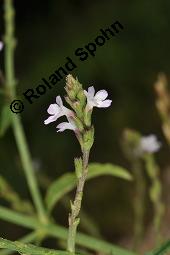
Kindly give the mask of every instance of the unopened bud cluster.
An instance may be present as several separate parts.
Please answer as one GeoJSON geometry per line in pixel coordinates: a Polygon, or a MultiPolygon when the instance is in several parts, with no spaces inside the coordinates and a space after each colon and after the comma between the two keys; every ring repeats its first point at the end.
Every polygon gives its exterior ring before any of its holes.
{"type": "Polygon", "coordinates": [[[82,150],[87,151],[92,147],[94,139],[94,128],[90,125],[87,124],[91,123],[91,115],[88,115],[90,119],[86,120],[85,116],[87,116],[86,99],[86,95],[85,97],[84,91],[81,84],[79,83],[78,79],[74,79],[72,75],[68,75],[66,79],[66,85],[65,89],[67,93],[67,95],[65,98],[67,102],[74,111],[75,113],[76,114],[71,117],[72,118],[76,126],[78,131],[77,133],[77,137],[80,143],[82,150]]]}

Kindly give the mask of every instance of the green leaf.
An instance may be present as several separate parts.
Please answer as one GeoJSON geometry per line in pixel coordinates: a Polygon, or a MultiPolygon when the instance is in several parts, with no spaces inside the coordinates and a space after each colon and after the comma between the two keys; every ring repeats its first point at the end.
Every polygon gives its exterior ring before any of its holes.
{"type": "MultiPolygon", "coordinates": [[[[66,242],[68,235],[68,229],[65,228],[57,224],[42,225],[43,224],[39,222],[37,218],[26,216],[23,214],[13,211],[2,206],[0,206],[0,219],[29,229],[34,229],[35,231],[38,229],[40,230],[41,228],[46,231],[47,235],[61,240],[65,240],[66,242]]],[[[92,237],[82,233],[78,232],[77,234],[76,241],[77,244],[83,247],[85,247],[98,253],[101,252],[105,254],[128,255],[138,255],[137,253],[130,251],[116,245],[109,243],[106,241],[92,237]]]]}
{"type": "MultiPolygon", "coordinates": [[[[49,211],[53,209],[54,205],[66,194],[74,188],[75,188],[76,184],[76,177],[75,173],[67,173],[62,176],[52,183],[47,192],[45,200],[46,202],[47,207],[49,211]]],[[[126,180],[132,180],[132,177],[129,172],[125,169],[119,166],[113,165],[108,163],[104,164],[96,163],[92,163],[90,164],[89,165],[89,171],[87,179],[91,179],[102,175],[110,175],[116,177],[122,178],[126,180]]]]}
{"type": "Polygon", "coordinates": [[[21,254],[41,255],[70,255],[70,253],[68,252],[58,250],[54,250],[40,247],[38,247],[34,245],[21,243],[22,242],[15,241],[15,242],[7,240],[7,239],[0,238],[0,248],[5,248],[11,250],[16,251],[21,254]]]}
{"type": "Polygon", "coordinates": [[[4,135],[6,131],[9,127],[12,121],[12,117],[9,105],[4,105],[1,111],[0,122],[0,136],[3,136],[4,135]]]}

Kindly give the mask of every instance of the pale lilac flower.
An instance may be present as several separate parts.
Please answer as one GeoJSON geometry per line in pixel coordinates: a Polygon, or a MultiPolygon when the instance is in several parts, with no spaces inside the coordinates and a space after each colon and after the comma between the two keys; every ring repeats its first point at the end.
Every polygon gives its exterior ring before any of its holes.
{"type": "Polygon", "coordinates": [[[4,46],[2,41],[0,41],[0,52],[3,48],[3,46],[4,46]]]}
{"type": "Polygon", "coordinates": [[[112,100],[106,99],[108,95],[107,91],[106,90],[102,90],[98,91],[95,95],[95,90],[93,86],[92,86],[88,88],[88,91],[84,90],[84,92],[87,98],[87,108],[90,110],[94,108],[92,107],[105,108],[106,108],[110,106],[112,102],[112,100]]]}
{"type": "Polygon", "coordinates": [[[74,115],[73,111],[70,110],[64,106],[62,100],[60,96],[57,96],[56,99],[56,104],[51,104],[47,110],[47,111],[51,116],[47,118],[44,122],[45,126],[46,125],[57,120],[58,118],[62,116],[66,116],[68,118],[72,116],[74,116],[74,115]]]}
{"type": "Polygon", "coordinates": [[[142,137],[140,141],[139,150],[142,152],[152,153],[156,152],[160,149],[161,145],[162,144],[158,141],[156,136],[152,134],[151,135],[145,136],[142,137]]]}
{"type": "Polygon", "coordinates": [[[75,122],[70,121],[68,122],[64,122],[60,123],[57,127],[58,128],[57,132],[62,132],[66,130],[66,129],[76,131],[77,129],[77,128],[74,123],[75,122]]]}

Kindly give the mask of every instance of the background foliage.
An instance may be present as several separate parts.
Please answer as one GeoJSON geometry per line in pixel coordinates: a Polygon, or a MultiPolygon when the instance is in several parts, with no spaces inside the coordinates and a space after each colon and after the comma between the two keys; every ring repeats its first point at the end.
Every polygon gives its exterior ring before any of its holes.
{"type": "MultiPolygon", "coordinates": [[[[137,129],[144,134],[156,133],[163,142],[162,149],[158,156],[161,165],[162,177],[169,162],[167,146],[161,133],[159,117],[154,106],[153,84],[159,71],[163,71],[169,76],[169,62],[170,56],[169,47],[170,43],[169,28],[170,17],[169,13],[170,5],[168,1],[155,0],[131,1],[85,1],[71,0],[57,1],[51,0],[47,1],[32,0],[28,2],[22,1],[14,1],[16,10],[16,32],[18,46],[16,52],[16,74],[18,81],[18,94],[22,94],[27,88],[36,87],[43,76],[47,77],[55,69],[65,63],[65,57],[71,56],[76,48],[83,46],[94,39],[99,33],[99,28],[106,28],[116,20],[120,21],[125,29],[116,37],[111,39],[102,47],[97,49],[95,57],[89,57],[87,61],[78,64],[78,68],[73,72],[85,86],[93,85],[98,89],[106,88],[113,99],[112,107],[104,111],[95,110],[94,121],[96,128],[96,139],[91,155],[91,161],[104,163],[108,162],[128,167],[128,163],[125,159],[121,150],[120,141],[122,131],[126,126],[137,129]]],[[[43,121],[46,116],[46,109],[51,102],[55,100],[55,96],[64,92],[64,78],[56,87],[31,105],[26,106],[22,116],[28,140],[38,175],[40,170],[51,179],[55,178],[69,171],[73,171],[73,157],[78,153],[79,149],[72,132],[56,135],[55,124],[45,128],[43,121]]],[[[126,238],[132,234],[132,224],[133,216],[131,200],[133,196],[133,185],[120,179],[111,178],[103,176],[87,183],[83,207],[95,220],[101,230],[101,235],[111,242],[126,243],[126,238]]],[[[0,173],[13,183],[14,188],[24,197],[28,198],[28,191],[19,161],[15,143],[10,129],[1,141],[0,149],[1,165],[0,173]]],[[[0,221],[0,232],[10,239],[18,238],[24,233],[21,228],[12,226],[0,221]]],[[[61,202],[54,213],[60,223],[66,226],[67,222],[67,212],[61,202]]],[[[0,28],[1,40],[4,31],[3,22],[3,8],[0,2],[0,28]]],[[[146,222],[148,223],[152,217],[152,212],[149,207],[146,222]]],[[[3,68],[1,56],[0,64],[3,68]]]]}

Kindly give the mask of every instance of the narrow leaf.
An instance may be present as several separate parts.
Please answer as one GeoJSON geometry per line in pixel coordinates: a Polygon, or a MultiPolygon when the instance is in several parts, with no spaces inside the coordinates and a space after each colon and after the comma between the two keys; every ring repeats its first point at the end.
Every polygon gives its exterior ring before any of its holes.
{"type": "MultiPolygon", "coordinates": [[[[40,222],[37,221],[37,218],[32,217],[21,214],[13,211],[2,206],[0,206],[0,219],[23,227],[36,230],[42,227],[43,227],[49,236],[62,240],[67,240],[68,234],[68,229],[65,228],[57,224],[50,224],[45,227],[44,225],[42,226],[40,222]]],[[[136,253],[125,249],[116,245],[109,243],[106,241],[92,237],[82,233],[78,232],[77,234],[76,241],[77,244],[83,247],[85,247],[98,253],[110,254],[127,255],[139,255],[136,253]]]]}
{"type": "Polygon", "coordinates": [[[20,243],[22,242],[15,241],[15,242],[7,240],[7,239],[0,238],[0,248],[5,248],[10,250],[17,251],[19,253],[23,254],[40,255],[70,255],[70,253],[68,252],[56,250],[49,249],[35,246],[35,245],[20,243]]]}
{"type": "Polygon", "coordinates": [[[3,136],[8,128],[9,128],[10,125],[12,120],[11,112],[9,106],[10,105],[4,105],[1,111],[0,122],[0,136],[3,136]]]}
{"type": "Polygon", "coordinates": [[[147,255],[163,255],[167,254],[168,251],[170,251],[170,240],[167,241],[160,246],[160,247],[155,250],[148,253],[145,254],[147,255]]]}
{"type": "MultiPolygon", "coordinates": [[[[48,210],[52,210],[54,206],[62,197],[73,189],[76,185],[76,177],[75,173],[67,173],[62,176],[52,183],[47,192],[46,197],[46,202],[48,210]]],[[[126,180],[132,180],[132,177],[129,172],[125,169],[119,166],[114,165],[107,163],[108,164],[92,163],[90,164],[89,165],[89,171],[87,179],[91,179],[102,175],[110,175],[116,177],[122,178],[126,180]]]]}

